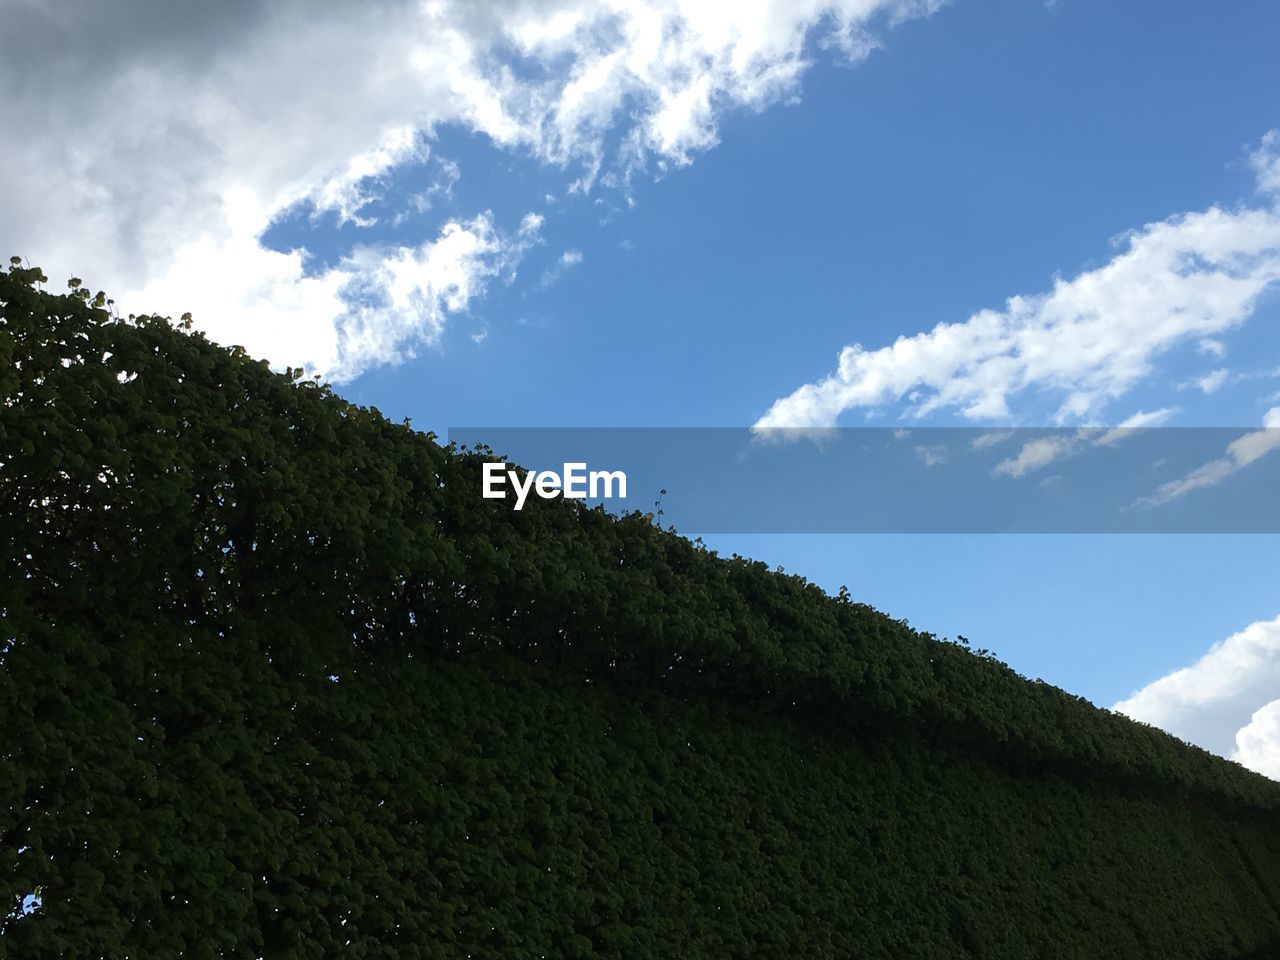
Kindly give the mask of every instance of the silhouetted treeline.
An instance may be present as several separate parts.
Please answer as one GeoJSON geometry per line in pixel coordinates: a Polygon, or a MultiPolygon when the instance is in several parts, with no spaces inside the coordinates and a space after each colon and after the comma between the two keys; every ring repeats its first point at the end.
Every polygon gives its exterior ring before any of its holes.
{"type": "Polygon", "coordinates": [[[454,451],[289,371],[284,375],[160,317],[114,319],[102,295],[46,292],[40,271],[15,264],[0,279],[0,851],[0,957],[780,957],[1239,958],[1280,947],[1280,785],[849,600],[742,558],[722,558],[638,515],[619,518],[572,503],[531,501],[522,512],[480,497],[480,454],[454,451]]]}

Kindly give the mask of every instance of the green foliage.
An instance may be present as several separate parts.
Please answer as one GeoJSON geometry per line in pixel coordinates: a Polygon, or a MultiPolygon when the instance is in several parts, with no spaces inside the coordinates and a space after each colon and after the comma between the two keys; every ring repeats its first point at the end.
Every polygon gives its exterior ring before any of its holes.
{"type": "Polygon", "coordinates": [[[479,455],[447,449],[290,371],[283,375],[160,317],[117,318],[77,280],[63,295],[43,291],[47,278],[16,260],[0,281],[0,823],[0,957],[900,957],[1242,957],[1280,947],[1280,786],[1236,766],[852,602],[742,558],[722,559],[636,515],[619,519],[572,503],[535,501],[519,513],[479,497],[479,455]]]}

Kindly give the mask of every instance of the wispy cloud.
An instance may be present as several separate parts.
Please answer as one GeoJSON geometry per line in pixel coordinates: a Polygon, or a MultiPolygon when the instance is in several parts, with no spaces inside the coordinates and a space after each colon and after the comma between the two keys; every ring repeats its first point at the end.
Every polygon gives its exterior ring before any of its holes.
{"type": "Polygon", "coordinates": [[[540,278],[538,285],[540,289],[546,289],[553,285],[566,271],[582,263],[584,258],[581,251],[574,249],[569,249],[564,251],[554,263],[544,271],[540,278]]]}
{"type": "Polygon", "coordinates": [[[1107,431],[1093,441],[1096,446],[1109,446],[1124,440],[1134,432],[1143,429],[1162,426],[1178,412],[1177,408],[1171,407],[1166,407],[1151,411],[1140,411],[1127,418],[1115,427],[1107,431]]]}
{"type": "Polygon", "coordinates": [[[944,445],[918,445],[913,448],[914,455],[928,468],[941,465],[948,462],[949,451],[944,445]]]}
{"type": "Polygon", "coordinates": [[[1006,430],[994,431],[981,434],[972,441],[971,446],[973,450],[980,450],[987,449],[1000,444],[1012,438],[1016,435],[1016,431],[1011,429],[1006,430]]]}
{"type": "Polygon", "coordinates": [[[1195,381],[1195,386],[1206,394],[1212,394],[1216,392],[1227,382],[1231,372],[1225,368],[1219,368],[1203,376],[1195,381]]]}
{"type": "Polygon", "coordinates": [[[396,212],[392,218],[393,225],[399,225],[410,219],[414,215],[422,215],[431,212],[441,199],[452,199],[454,188],[461,176],[459,165],[455,161],[439,158],[435,161],[439,169],[438,174],[426,188],[409,196],[406,207],[396,212]]]}
{"type": "Polygon", "coordinates": [[[1206,463],[1179,479],[1162,484],[1155,493],[1138,501],[1138,506],[1151,507],[1163,505],[1180,498],[1194,491],[1217,485],[1274,450],[1280,447],[1280,407],[1274,407],[1265,414],[1263,429],[1248,433],[1229,444],[1224,456],[1206,463]]]}
{"type": "Polygon", "coordinates": [[[1254,170],[1260,189],[1271,194],[1280,194],[1280,129],[1268,131],[1262,139],[1259,148],[1250,154],[1250,166],[1254,170]]]}
{"type": "Polygon", "coordinates": [[[1247,382],[1274,378],[1280,375],[1280,369],[1261,369],[1233,372],[1227,368],[1219,368],[1179,384],[1176,388],[1181,391],[1190,390],[1199,390],[1206,394],[1214,394],[1226,386],[1233,386],[1247,382]]]}
{"type": "Polygon", "coordinates": [[[364,228],[377,224],[377,217],[362,215],[361,211],[378,196],[378,190],[389,171],[411,161],[424,162],[430,154],[429,146],[412,127],[405,126],[390,130],[376,148],[356,154],[348,159],[342,169],[316,186],[309,195],[314,216],[327,211],[336,211],[340,223],[352,222],[364,228]]]}
{"type": "MultiPolygon", "coordinates": [[[[1055,283],[1047,294],[1010,297],[1003,310],[987,310],[873,350],[856,343],[841,350],[836,371],[777,400],[757,422],[760,427],[833,425],[845,411],[903,405],[908,415],[918,417],[949,410],[974,420],[1011,419],[1011,402],[1024,391],[1058,397],[1057,423],[1091,420],[1152,373],[1156,359],[1184,341],[1201,342],[1239,326],[1251,316],[1263,293],[1280,285],[1280,210],[1270,196],[1266,205],[1236,210],[1218,208],[1180,215],[1137,229],[1121,239],[1123,250],[1104,266],[1055,283]]],[[[1280,139],[1269,133],[1252,158],[1260,191],[1273,192],[1280,181],[1280,139]]]]}
{"type": "Polygon", "coordinates": [[[1015,457],[1006,459],[997,464],[994,472],[998,475],[1020,478],[1031,472],[1041,469],[1049,464],[1069,456],[1079,448],[1081,441],[1080,437],[1065,435],[1053,435],[1034,439],[1024,444],[1015,457]]]}
{"type": "Polygon", "coordinates": [[[1081,428],[1071,433],[1060,433],[1036,438],[1025,443],[1017,455],[999,462],[994,471],[996,475],[1020,478],[1032,472],[1040,470],[1052,463],[1072,457],[1091,447],[1107,447],[1112,446],[1131,436],[1138,430],[1158,426],[1168,421],[1176,412],[1176,408],[1162,408],[1154,411],[1141,411],[1132,415],[1116,427],[1107,429],[1092,427],[1081,428]]]}

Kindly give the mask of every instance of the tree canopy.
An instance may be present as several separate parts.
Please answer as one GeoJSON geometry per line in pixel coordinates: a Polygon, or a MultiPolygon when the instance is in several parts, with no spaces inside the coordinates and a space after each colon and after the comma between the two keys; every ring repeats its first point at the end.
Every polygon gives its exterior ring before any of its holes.
{"type": "Polygon", "coordinates": [[[0,856],[5,862],[0,957],[1089,957],[1243,957],[1280,948],[1280,784],[856,603],[742,557],[723,558],[637,514],[619,517],[572,502],[531,500],[522,512],[479,496],[481,454],[451,449],[290,370],[281,373],[161,316],[115,318],[109,300],[74,281],[60,294],[18,260],[0,278],[0,722],[0,856]]]}

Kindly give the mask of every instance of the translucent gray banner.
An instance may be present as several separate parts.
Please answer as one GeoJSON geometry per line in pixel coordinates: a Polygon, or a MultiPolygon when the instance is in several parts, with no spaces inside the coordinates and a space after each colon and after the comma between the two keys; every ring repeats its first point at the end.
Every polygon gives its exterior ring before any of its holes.
{"type": "Polygon", "coordinates": [[[531,498],[568,496],[615,511],[661,512],[661,522],[690,533],[1280,533],[1280,429],[1242,428],[1053,429],[885,428],[808,429],[762,432],[741,428],[558,428],[462,427],[449,430],[449,440],[462,447],[492,450],[482,458],[495,464],[475,491],[516,508],[531,498]],[[531,480],[520,469],[509,475],[502,461],[539,473],[531,480]]]}

